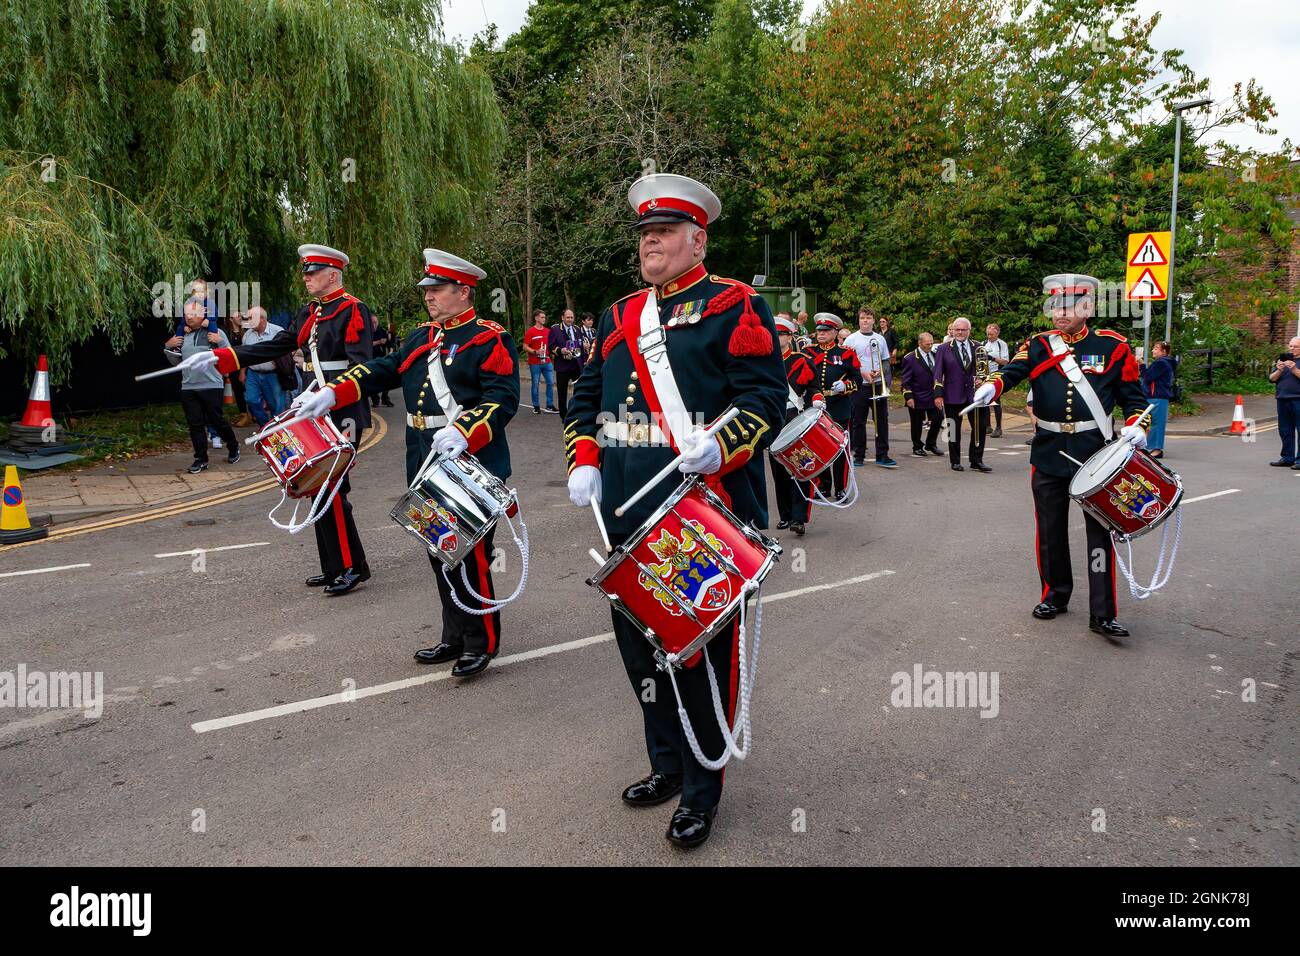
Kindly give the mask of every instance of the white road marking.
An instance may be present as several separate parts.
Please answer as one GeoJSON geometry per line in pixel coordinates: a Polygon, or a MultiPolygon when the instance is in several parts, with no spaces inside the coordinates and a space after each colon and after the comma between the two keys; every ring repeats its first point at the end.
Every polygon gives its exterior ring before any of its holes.
{"type": "Polygon", "coordinates": [[[187,551],[168,553],[155,554],[154,558],[163,558],[181,556],[196,556],[200,554],[208,554],[218,552],[256,547],[269,545],[270,542],[256,542],[250,543],[210,548],[196,549],[187,551]]]}
{"type": "MultiPolygon", "coordinates": [[[[323,696],[240,714],[193,723],[191,728],[199,734],[254,722],[349,702],[450,679],[451,675],[449,670],[323,696]]],[[[613,631],[505,656],[494,661],[491,666],[495,669],[508,665],[541,658],[602,643],[614,639],[613,631]]],[[[883,570],[831,583],[815,585],[763,597],[760,603],[765,604],[869,581],[894,574],[893,570],[883,570]]]]}
{"type": "Polygon", "coordinates": [[[1228,489],[1188,499],[1184,499],[1183,504],[1188,504],[1211,499],[1240,492],[1240,489],[1228,489]]]}
{"type": "Polygon", "coordinates": [[[47,573],[73,569],[91,567],[90,563],[75,564],[34,569],[22,571],[0,573],[0,578],[29,575],[47,573]]]}

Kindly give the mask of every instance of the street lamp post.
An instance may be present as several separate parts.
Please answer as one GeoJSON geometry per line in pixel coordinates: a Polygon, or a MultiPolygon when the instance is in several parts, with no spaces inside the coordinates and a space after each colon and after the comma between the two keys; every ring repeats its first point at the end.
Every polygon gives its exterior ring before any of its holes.
{"type": "Polygon", "coordinates": [[[1176,226],[1179,172],[1181,145],[1181,115],[1184,110],[1203,107],[1211,104],[1213,100],[1206,98],[1173,105],[1173,109],[1176,119],[1171,215],[1168,285],[1166,303],[1166,323],[1164,341],[1170,341],[1171,337],[1172,314],[1174,297],[1174,267],[1176,240],[1176,226]]]}

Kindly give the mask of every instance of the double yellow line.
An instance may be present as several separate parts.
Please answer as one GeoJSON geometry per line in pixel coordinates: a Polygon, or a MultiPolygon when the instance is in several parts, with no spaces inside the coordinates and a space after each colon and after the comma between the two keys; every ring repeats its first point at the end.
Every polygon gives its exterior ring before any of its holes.
{"type": "MultiPolygon", "coordinates": [[[[52,529],[46,538],[0,547],[0,553],[47,542],[126,526],[173,516],[226,503],[279,487],[279,482],[273,478],[266,478],[238,488],[193,501],[178,503],[142,513],[108,518],[90,523],[52,529]]],[[[386,420],[376,415],[372,417],[376,424],[372,434],[362,442],[359,451],[365,451],[382,441],[389,429],[386,420]]]]}

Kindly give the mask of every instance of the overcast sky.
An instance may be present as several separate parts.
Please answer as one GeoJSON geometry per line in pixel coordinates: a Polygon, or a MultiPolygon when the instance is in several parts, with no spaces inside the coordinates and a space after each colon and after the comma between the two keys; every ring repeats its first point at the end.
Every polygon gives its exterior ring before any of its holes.
{"type": "MultiPolygon", "coordinates": [[[[1157,48],[1177,47],[1185,51],[1185,60],[1199,75],[1211,77],[1211,94],[1217,99],[1228,97],[1235,82],[1254,77],[1274,99],[1279,114],[1273,125],[1279,132],[1273,137],[1262,137],[1249,130],[1236,130],[1227,138],[1239,146],[1277,150],[1285,137],[1300,145],[1300,84],[1294,75],[1300,62],[1300,2],[1288,0],[1139,0],[1138,10],[1145,15],[1159,10],[1164,14],[1153,38],[1157,48]]],[[[523,23],[529,0],[444,0],[447,38],[466,42],[489,22],[495,23],[502,38],[516,31],[523,23]]],[[[806,14],[816,7],[821,0],[804,0],[806,14]]]]}

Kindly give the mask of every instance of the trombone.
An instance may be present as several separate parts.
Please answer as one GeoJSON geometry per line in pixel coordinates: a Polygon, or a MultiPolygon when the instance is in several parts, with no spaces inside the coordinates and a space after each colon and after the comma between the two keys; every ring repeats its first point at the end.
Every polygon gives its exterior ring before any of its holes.
{"type": "Polygon", "coordinates": [[[870,349],[878,376],[878,380],[871,382],[871,401],[887,398],[888,394],[888,388],[885,377],[885,368],[882,360],[878,342],[874,337],[870,342],[870,349]]]}

